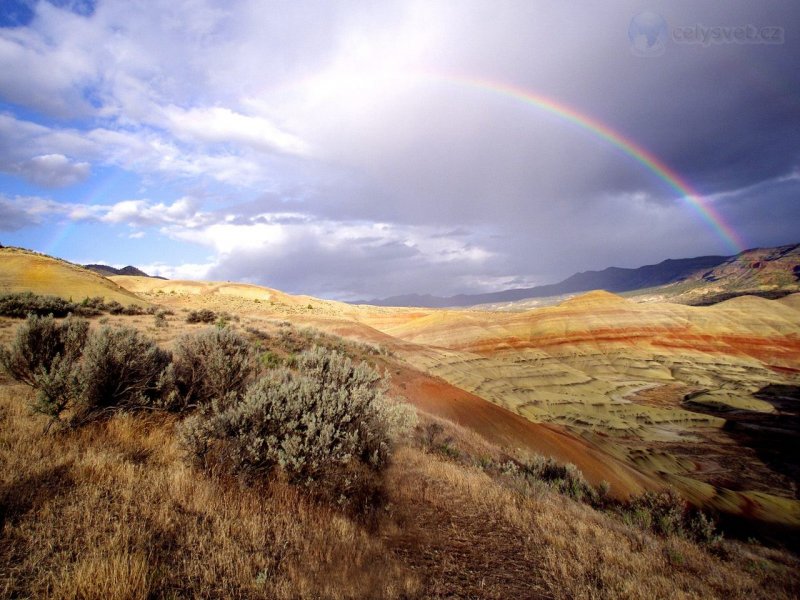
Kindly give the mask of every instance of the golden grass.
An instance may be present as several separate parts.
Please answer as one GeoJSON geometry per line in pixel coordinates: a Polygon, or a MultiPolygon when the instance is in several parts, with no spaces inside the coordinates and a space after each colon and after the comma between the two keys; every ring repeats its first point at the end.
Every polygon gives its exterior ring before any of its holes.
{"type": "Polygon", "coordinates": [[[115,300],[124,305],[134,304],[144,306],[147,302],[105,277],[76,265],[29,251],[16,248],[0,248],[0,293],[29,291],[44,295],[54,295],[79,302],[87,297],[101,296],[108,300],[115,300]]]}
{"type": "MultiPolygon", "coordinates": [[[[205,478],[186,465],[173,433],[174,419],[160,415],[122,415],[72,431],[44,434],[45,418],[29,413],[30,391],[0,380],[0,440],[0,507],[3,513],[0,540],[0,598],[429,598],[714,598],[791,597],[799,592],[796,558],[778,552],[728,543],[724,560],[687,541],[656,538],[541,488],[523,490],[476,469],[451,462],[410,444],[399,448],[386,475],[387,506],[370,527],[331,509],[311,503],[296,489],[276,481],[257,487],[244,487],[235,481],[205,478]]],[[[498,457],[500,452],[467,430],[449,426],[444,433],[463,452],[498,457]]]]}
{"type": "Polygon", "coordinates": [[[31,416],[24,404],[29,392],[20,386],[6,386],[0,395],[3,418],[0,451],[3,528],[0,544],[0,597],[103,598],[177,597],[218,598],[270,597],[279,598],[396,598],[413,594],[417,580],[362,526],[333,511],[308,503],[296,489],[277,483],[263,489],[243,488],[234,482],[213,481],[200,476],[184,464],[172,433],[172,422],[125,415],[72,432],[44,435],[42,418],[31,416]]]}
{"type": "MultiPolygon", "coordinates": [[[[405,466],[391,470],[389,487],[398,506],[413,507],[414,514],[426,516],[415,544],[409,550],[409,560],[421,560],[432,551],[443,559],[425,583],[445,597],[499,597],[606,598],[791,598],[800,592],[796,558],[781,553],[731,542],[724,543],[725,560],[690,542],[677,538],[663,539],[629,527],[617,519],[543,490],[523,495],[498,483],[482,472],[431,458],[412,449],[403,449],[396,460],[405,466]]],[[[414,531],[414,515],[407,513],[406,529],[402,536],[414,531]]]]}

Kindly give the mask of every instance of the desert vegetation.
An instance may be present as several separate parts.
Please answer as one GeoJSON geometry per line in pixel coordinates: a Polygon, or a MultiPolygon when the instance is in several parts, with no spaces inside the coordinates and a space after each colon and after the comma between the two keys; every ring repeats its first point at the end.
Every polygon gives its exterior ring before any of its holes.
{"type": "Polygon", "coordinates": [[[116,300],[106,300],[102,297],[86,297],[78,303],[58,296],[35,294],[31,292],[17,292],[0,295],[0,316],[19,318],[25,318],[30,314],[41,316],[51,315],[57,317],[64,317],[70,314],[78,316],[89,317],[100,315],[106,313],[114,315],[132,315],[155,314],[157,309],[153,307],[144,308],[136,304],[131,304],[124,306],[116,300]]]}
{"type": "Polygon", "coordinates": [[[0,497],[0,597],[143,598],[274,597],[278,598],[577,597],[791,597],[798,594],[797,559],[785,552],[723,538],[673,491],[650,493],[622,502],[610,499],[607,486],[591,486],[575,467],[537,456],[518,456],[452,424],[429,416],[387,396],[387,382],[378,367],[391,365],[392,357],[373,347],[285,324],[240,333],[228,327],[211,327],[176,337],[169,352],[132,327],[90,327],[84,319],[29,316],[1,354],[6,377],[0,390],[0,422],[2,426],[0,497]],[[53,408],[31,416],[30,407],[48,406],[51,380],[67,381],[53,408]],[[277,360],[262,360],[267,351],[277,360]]]}

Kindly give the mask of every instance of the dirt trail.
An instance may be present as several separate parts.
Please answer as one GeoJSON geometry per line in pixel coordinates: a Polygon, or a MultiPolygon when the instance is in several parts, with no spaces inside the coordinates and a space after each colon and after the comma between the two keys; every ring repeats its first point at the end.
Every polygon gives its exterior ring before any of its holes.
{"type": "Polygon", "coordinates": [[[422,465],[413,463],[391,470],[388,476],[391,480],[387,488],[390,492],[395,524],[384,536],[387,546],[423,581],[423,598],[521,599],[552,598],[540,576],[537,540],[517,530],[502,518],[459,494],[458,488],[439,478],[432,477],[422,465]]]}

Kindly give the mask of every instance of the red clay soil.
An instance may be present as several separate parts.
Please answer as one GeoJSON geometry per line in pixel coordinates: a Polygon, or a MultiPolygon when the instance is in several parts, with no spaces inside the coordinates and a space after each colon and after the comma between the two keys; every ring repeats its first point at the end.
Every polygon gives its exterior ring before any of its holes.
{"type": "Polygon", "coordinates": [[[404,368],[393,376],[399,392],[410,402],[425,412],[448,420],[476,432],[489,441],[503,447],[528,451],[575,464],[590,482],[596,485],[605,480],[611,484],[611,495],[620,498],[643,491],[660,487],[656,482],[637,472],[608,454],[557,426],[532,422],[519,415],[454,386],[440,379],[409,368],[404,368]]]}

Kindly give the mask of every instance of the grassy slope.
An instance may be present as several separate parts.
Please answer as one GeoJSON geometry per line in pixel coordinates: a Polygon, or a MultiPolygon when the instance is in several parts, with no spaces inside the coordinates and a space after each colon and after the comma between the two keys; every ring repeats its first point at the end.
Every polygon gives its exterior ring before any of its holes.
{"type": "MultiPolygon", "coordinates": [[[[173,432],[174,420],[160,416],[123,416],[60,435],[44,434],[44,419],[31,416],[25,404],[31,393],[22,386],[5,383],[0,389],[0,501],[3,531],[0,537],[0,597],[99,598],[443,598],[447,597],[642,598],[664,597],[788,598],[800,591],[796,577],[798,563],[790,555],[728,542],[721,558],[683,540],[657,538],[545,490],[523,494],[475,468],[452,463],[411,443],[398,449],[385,481],[388,505],[370,527],[306,500],[296,490],[277,481],[250,489],[231,481],[207,479],[186,466],[173,432]]],[[[497,452],[466,431],[449,427],[455,446],[482,447],[484,453],[497,452]]]]}
{"type": "Polygon", "coordinates": [[[124,305],[134,304],[143,305],[147,304],[133,293],[126,290],[108,279],[81,267],[70,263],[24,250],[13,248],[0,248],[0,293],[32,291],[37,294],[60,296],[77,302],[87,297],[101,296],[108,300],[114,300],[124,305]]]}

